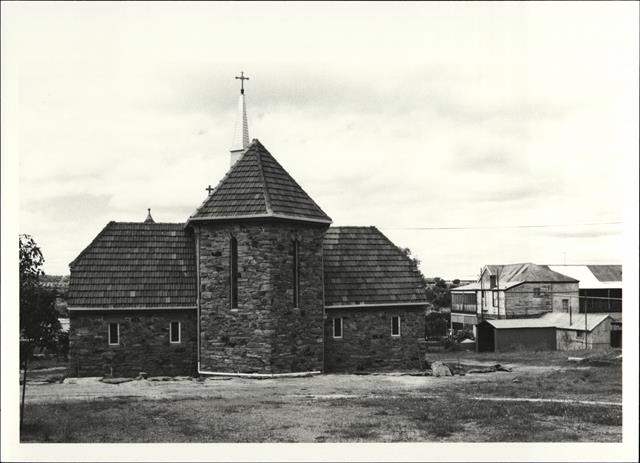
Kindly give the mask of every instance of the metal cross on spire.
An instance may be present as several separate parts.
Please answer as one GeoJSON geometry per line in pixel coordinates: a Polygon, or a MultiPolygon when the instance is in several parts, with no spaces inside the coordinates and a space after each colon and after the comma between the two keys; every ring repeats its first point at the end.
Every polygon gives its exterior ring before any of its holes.
{"type": "Polygon", "coordinates": [[[241,75],[240,76],[236,76],[235,79],[241,80],[241,94],[244,94],[244,80],[249,80],[249,77],[245,77],[243,71],[241,71],[241,75]]]}

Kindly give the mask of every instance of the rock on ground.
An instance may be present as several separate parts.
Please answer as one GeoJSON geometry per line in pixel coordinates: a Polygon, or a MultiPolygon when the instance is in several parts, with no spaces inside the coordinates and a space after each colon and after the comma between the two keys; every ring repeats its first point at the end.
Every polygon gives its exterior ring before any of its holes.
{"type": "Polygon", "coordinates": [[[438,361],[431,363],[431,368],[433,375],[433,376],[437,377],[444,376],[452,376],[452,374],[450,370],[446,365],[439,361],[438,361]]]}

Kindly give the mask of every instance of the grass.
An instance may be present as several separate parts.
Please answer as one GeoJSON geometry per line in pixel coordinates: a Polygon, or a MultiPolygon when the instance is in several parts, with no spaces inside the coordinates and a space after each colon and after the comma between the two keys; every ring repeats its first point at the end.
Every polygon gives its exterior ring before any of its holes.
{"type": "MultiPolygon", "coordinates": [[[[454,442],[546,442],[565,441],[620,442],[622,435],[622,410],[619,406],[474,400],[473,397],[530,397],[621,402],[621,362],[595,363],[586,369],[566,362],[566,352],[561,355],[551,354],[547,362],[563,368],[558,370],[517,368],[511,373],[481,374],[437,379],[439,387],[426,387],[421,382],[401,383],[414,385],[393,388],[384,378],[371,376],[368,384],[360,375],[355,384],[347,377],[332,385],[332,378],[322,377],[284,382],[265,387],[263,383],[229,382],[206,398],[154,399],[133,396],[78,402],[27,404],[22,440],[26,442],[409,442],[447,441],[454,442]],[[340,394],[355,393],[356,397],[338,398],[340,394]],[[310,398],[317,394],[324,395],[322,400],[310,398]]],[[[528,353],[512,353],[507,361],[500,357],[500,363],[525,364],[528,353]]],[[[488,361],[489,356],[475,354],[464,360],[488,361]]]]}

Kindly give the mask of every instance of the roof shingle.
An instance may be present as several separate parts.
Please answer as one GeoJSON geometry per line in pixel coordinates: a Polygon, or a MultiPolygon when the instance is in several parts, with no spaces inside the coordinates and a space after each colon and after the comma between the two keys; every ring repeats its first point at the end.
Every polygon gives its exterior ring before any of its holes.
{"type": "Polygon", "coordinates": [[[374,227],[331,227],[325,234],[323,245],[324,249],[324,268],[325,304],[328,308],[333,305],[390,304],[426,302],[426,291],[418,271],[410,260],[384,235],[374,227]]]}
{"type": "Polygon", "coordinates": [[[210,195],[188,220],[217,220],[254,217],[271,217],[327,223],[332,221],[274,158],[258,140],[254,139],[240,159],[230,169],[210,195]]]}
{"type": "Polygon", "coordinates": [[[97,308],[148,307],[193,307],[196,303],[195,247],[192,232],[185,229],[183,223],[135,223],[109,222],[88,247],[70,264],[71,274],[68,295],[69,307],[97,308]]]}

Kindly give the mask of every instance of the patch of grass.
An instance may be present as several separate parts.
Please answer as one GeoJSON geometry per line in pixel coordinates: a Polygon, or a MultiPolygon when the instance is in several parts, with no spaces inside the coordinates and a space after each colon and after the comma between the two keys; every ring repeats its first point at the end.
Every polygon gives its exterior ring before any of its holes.
{"type": "Polygon", "coordinates": [[[354,423],[348,423],[333,431],[332,434],[337,435],[337,441],[369,440],[373,440],[377,434],[377,426],[375,423],[367,422],[356,422],[354,423]]]}

